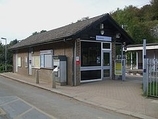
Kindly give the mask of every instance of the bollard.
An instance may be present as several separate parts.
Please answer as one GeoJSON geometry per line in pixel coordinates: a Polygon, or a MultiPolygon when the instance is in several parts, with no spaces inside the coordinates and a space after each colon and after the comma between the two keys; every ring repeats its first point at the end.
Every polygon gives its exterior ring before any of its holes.
{"type": "Polygon", "coordinates": [[[52,75],[52,88],[56,88],[56,85],[55,74],[53,70],[52,75]]]}
{"type": "Polygon", "coordinates": [[[39,70],[37,68],[36,73],[36,84],[39,84],[39,70]]]}

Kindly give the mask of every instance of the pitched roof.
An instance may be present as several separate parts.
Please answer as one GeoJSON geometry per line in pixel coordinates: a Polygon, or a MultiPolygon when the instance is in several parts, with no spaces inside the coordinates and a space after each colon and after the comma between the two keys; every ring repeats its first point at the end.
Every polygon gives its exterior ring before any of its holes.
{"type": "MultiPolygon", "coordinates": [[[[16,49],[24,48],[29,47],[40,44],[49,43],[51,42],[60,40],[65,38],[69,38],[73,36],[75,36],[79,34],[95,23],[100,21],[102,19],[106,20],[107,19],[113,20],[111,21],[114,22],[115,27],[117,26],[119,29],[119,25],[111,18],[109,14],[104,14],[102,15],[88,19],[89,20],[85,20],[70,24],[62,27],[45,32],[34,35],[32,35],[18,43],[11,47],[9,48],[13,50],[16,49]]],[[[123,29],[122,31],[128,38],[131,44],[133,42],[130,36],[128,36],[128,35],[123,29]]]]}

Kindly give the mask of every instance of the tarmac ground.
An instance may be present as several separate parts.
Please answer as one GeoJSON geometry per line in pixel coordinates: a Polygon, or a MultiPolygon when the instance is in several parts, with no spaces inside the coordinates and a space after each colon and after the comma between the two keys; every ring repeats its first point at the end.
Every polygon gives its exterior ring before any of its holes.
{"type": "Polygon", "coordinates": [[[4,97],[0,97],[0,109],[2,113],[0,115],[0,119],[55,119],[55,118],[47,114],[30,104],[26,102],[20,98],[15,96],[6,96],[4,97]]]}
{"type": "Polygon", "coordinates": [[[50,82],[44,82],[44,80],[40,80],[39,84],[36,84],[35,78],[33,78],[29,76],[25,76],[14,73],[8,72],[10,73],[4,73],[0,74],[2,76],[21,82],[41,88],[59,94],[87,103],[98,107],[103,108],[114,111],[120,113],[129,115],[143,119],[157,119],[158,117],[158,99],[156,98],[148,98],[144,96],[143,97],[142,86],[142,76],[135,76],[127,75],[126,77],[126,81],[116,80],[111,80],[109,79],[101,81],[88,83],[81,84],[80,86],[62,86],[56,85],[56,88],[52,88],[52,83],[50,82]]]}

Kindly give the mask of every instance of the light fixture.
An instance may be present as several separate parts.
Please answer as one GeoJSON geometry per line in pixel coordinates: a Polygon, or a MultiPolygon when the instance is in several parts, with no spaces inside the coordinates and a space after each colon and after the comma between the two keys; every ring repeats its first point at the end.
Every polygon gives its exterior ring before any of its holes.
{"type": "Polygon", "coordinates": [[[100,29],[104,29],[104,24],[102,22],[100,25],[100,29]]]}
{"type": "Polygon", "coordinates": [[[104,35],[104,24],[102,22],[100,25],[100,31],[101,35],[104,35]]]}
{"type": "Polygon", "coordinates": [[[121,36],[121,34],[120,33],[116,33],[116,38],[118,38],[118,40],[121,36]]]}
{"type": "Polygon", "coordinates": [[[101,35],[104,35],[104,30],[102,30],[100,31],[101,35]]]}

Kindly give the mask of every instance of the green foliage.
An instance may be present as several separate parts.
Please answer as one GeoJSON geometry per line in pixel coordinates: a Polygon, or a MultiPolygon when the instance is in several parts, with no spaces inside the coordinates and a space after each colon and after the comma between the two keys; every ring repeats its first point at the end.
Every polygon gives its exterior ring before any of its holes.
{"type": "Polygon", "coordinates": [[[158,31],[154,29],[158,29],[158,4],[158,0],[152,0],[150,5],[146,5],[141,8],[138,8],[134,6],[130,6],[126,7],[123,9],[118,9],[114,12],[111,14],[114,19],[121,25],[119,26],[123,26],[124,30],[132,37],[135,42],[135,44],[139,44],[142,43],[144,38],[147,39],[147,43],[158,42],[158,31]],[[156,25],[157,27],[155,27],[156,25]]]}
{"type": "Polygon", "coordinates": [[[46,30],[40,30],[42,31],[38,32],[37,31],[33,33],[32,34],[32,35],[36,35],[37,34],[46,32],[46,30]]]}
{"type": "MultiPolygon", "coordinates": [[[[8,50],[7,53],[7,64],[11,64],[12,66],[13,62],[13,55],[12,51],[8,50]]],[[[16,39],[12,41],[7,45],[8,48],[16,44],[17,42],[18,44],[18,40],[16,39]]]]}
{"type": "Polygon", "coordinates": [[[41,30],[40,33],[46,32],[46,30],[41,30]]]}
{"type": "MultiPolygon", "coordinates": [[[[5,44],[4,46],[1,42],[0,45],[0,72],[4,72],[5,66],[5,44]]],[[[13,67],[13,53],[9,50],[7,50],[7,66],[7,71],[12,71],[13,67]]],[[[16,38],[15,40],[12,41],[8,44],[7,44],[6,48],[7,46],[7,49],[11,46],[12,46],[18,42],[16,38]]]]}
{"type": "Polygon", "coordinates": [[[158,96],[158,82],[152,82],[148,84],[148,94],[146,95],[153,96],[151,95],[155,96],[158,96]]]}
{"type": "MultiPolygon", "coordinates": [[[[7,64],[7,72],[12,72],[13,70],[13,65],[9,64],[7,64]]],[[[6,72],[5,71],[5,64],[1,64],[3,65],[0,65],[0,73],[6,72]]]]}
{"type": "Polygon", "coordinates": [[[158,20],[158,0],[151,0],[151,7],[152,13],[153,11],[151,18],[152,16],[152,20],[158,20]]]}

